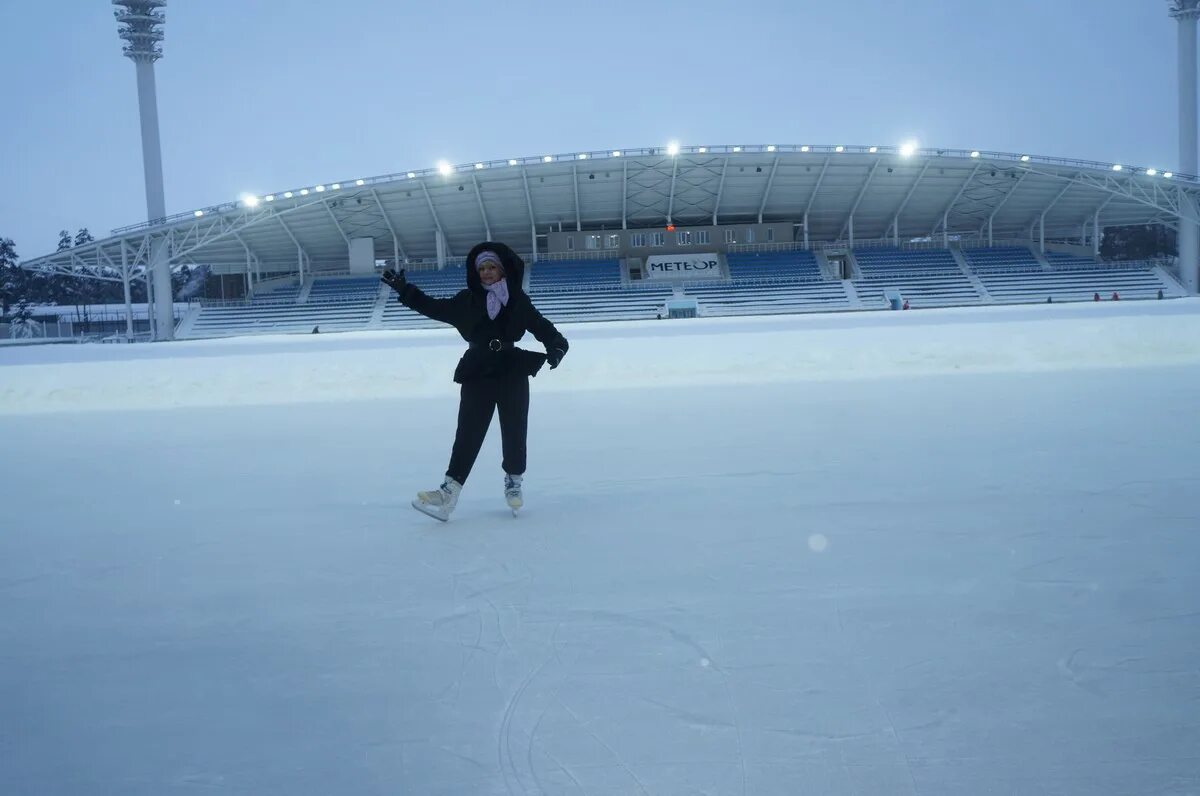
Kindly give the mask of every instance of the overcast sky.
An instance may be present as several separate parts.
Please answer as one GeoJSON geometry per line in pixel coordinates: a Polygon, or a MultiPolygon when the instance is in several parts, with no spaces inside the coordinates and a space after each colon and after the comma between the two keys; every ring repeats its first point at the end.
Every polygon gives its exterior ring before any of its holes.
{"type": "MultiPolygon", "coordinates": [[[[173,0],[167,8],[165,56],[156,66],[168,214],[288,188],[452,163],[550,153],[662,145],[742,143],[893,144],[913,138],[928,146],[998,150],[1176,168],[1176,26],[1161,0],[967,0],[716,2],[610,2],[602,4],[369,0],[341,3],[312,0],[173,0]]],[[[49,4],[0,0],[0,95],[4,99],[0,139],[0,237],[12,237],[23,259],[52,252],[60,229],[87,226],[96,237],[146,218],[134,65],[122,56],[111,0],[63,0],[49,4]]]]}

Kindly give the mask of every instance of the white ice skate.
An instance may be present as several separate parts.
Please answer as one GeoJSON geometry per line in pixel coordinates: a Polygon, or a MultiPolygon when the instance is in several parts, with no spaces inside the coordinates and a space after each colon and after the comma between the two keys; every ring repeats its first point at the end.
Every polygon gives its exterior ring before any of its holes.
{"type": "Polygon", "coordinates": [[[505,475],[505,495],[506,501],[512,512],[515,518],[519,509],[523,507],[523,498],[521,489],[522,479],[522,475],[505,475]]]}
{"type": "Polygon", "coordinates": [[[443,522],[448,521],[450,515],[455,508],[462,485],[454,479],[447,477],[438,489],[417,492],[417,497],[412,503],[413,507],[419,511],[443,522]]]}

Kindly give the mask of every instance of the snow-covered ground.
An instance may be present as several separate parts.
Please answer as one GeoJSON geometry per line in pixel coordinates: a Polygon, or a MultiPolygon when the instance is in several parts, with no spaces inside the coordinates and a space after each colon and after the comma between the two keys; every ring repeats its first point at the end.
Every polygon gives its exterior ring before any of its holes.
{"type": "Polygon", "coordinates": [[[413,491],[437,484],[449,453],[458,394],[449,377],[462,344],[445,331],[278,337],[135,346],[50,346],[0,351],[0,789],[15,794],[535,794],[1200,794],[1200,300],[565,326],[573,348],[560,369],[534,379],[526,512],[514,521],[503,506],[498,433],[493,429],[452,522],[443,526],[407,507],[413,491]]]}

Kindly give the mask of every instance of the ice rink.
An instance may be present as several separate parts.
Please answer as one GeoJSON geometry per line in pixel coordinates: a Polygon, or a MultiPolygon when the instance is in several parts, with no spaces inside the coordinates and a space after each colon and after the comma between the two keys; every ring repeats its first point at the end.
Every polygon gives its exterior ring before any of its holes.
{"type": "Polygon", "coordinates": [[[514,520],[503,503],[498,431],[494,426],[450,524],[437,523],[408,507],[414,492],[440,483],[453,435],[458,390],[449,378],[462,345],[451,331],[300,336],[133,346],[0,348],[0,791],[13,794],[875,794],[1200,794],[1200,299],[1159,302],[562,326],[573,347],[561,366],[534,379],[525,512],[514,520]]]}

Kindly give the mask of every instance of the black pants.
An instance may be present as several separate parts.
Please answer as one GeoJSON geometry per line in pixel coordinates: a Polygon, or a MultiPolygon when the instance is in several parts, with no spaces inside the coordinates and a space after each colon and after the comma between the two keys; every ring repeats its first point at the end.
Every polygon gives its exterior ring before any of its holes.
{"type": "Polygon", "coordinates": [[[501,431],[504,472],[518,476],[525,473],[529,401],[529,378],[523,374],[511,373],[497,377],[482,377],[469,380],[461,385],[457,430],[450,461],[446,475],[464,484],[475,462],[489,428],[494,412],[498,407],[501,431]]]}

